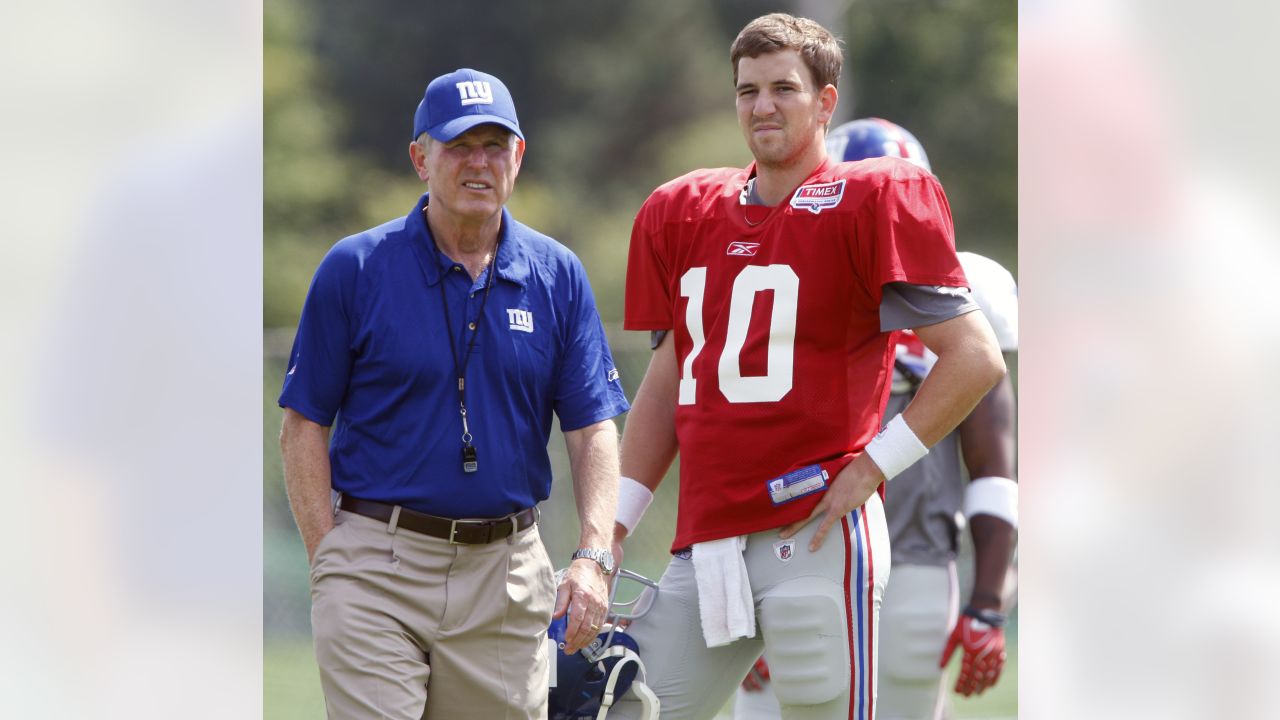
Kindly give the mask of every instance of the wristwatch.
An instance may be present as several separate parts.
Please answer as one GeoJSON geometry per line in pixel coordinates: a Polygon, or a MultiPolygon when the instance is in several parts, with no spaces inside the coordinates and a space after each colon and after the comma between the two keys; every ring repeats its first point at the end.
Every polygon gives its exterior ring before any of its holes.
{"type": "Polygon", "coordinates": [[[571,561],[582,558],[586,558],[594,561],[599,564],[603,572],[607,576],[612,575],[616,569],[615,561],[610,550],[598,548],[580,548],[571,555],[571,561]]]}

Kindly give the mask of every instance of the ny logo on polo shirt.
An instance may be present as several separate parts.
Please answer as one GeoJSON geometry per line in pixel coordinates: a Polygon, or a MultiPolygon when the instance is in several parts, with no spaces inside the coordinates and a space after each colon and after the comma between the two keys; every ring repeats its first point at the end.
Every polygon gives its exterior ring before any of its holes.
{"type": "Polygon", "coordinates": [[[509,328],[515,330],[531,333],[533,332],[533,316],[531,311],[520,309],[514,309],[508,308],[509,328]]]}
{"type": "Polygon", "coordinates": [[[487,81],[463,81],[455,84],[460,93],[461,105],[465,106],[479,104],[493,104],[493,97],[490,83],[487,81]]]}

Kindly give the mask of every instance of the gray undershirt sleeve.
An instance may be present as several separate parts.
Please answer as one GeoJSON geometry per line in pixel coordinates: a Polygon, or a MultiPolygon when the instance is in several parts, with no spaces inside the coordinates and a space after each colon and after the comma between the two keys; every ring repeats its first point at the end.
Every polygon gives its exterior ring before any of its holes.
{"type": "Polygon", "coordinates": [[[926,326],[939,323],[979,309],[968,288],[943,286],[919,285],[901,282],[892,282],[883,285],[881,302],[879,308],[881,332],[926,326]]]}

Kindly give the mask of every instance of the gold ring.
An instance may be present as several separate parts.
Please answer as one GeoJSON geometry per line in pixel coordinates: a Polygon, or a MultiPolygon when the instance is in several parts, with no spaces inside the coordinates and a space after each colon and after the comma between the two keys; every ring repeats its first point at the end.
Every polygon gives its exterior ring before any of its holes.
{"type": "Polygon", "coordinates": [[[599,631],[601,626],[599,625],[593,624],[590,626],[593,632],[599,631]]]}

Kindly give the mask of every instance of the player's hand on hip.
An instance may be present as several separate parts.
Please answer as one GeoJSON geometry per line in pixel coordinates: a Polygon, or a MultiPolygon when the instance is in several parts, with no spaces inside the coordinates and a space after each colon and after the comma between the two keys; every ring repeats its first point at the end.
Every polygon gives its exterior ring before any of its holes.
{"type": "Polygon", "coordinates": [[[995,627],[975,618],[962,615],[948,638],[939,666],[945,668],[957,647],[963,652],[961,669],[955,687],[956,692],[966,697],[981,693],[998,682],[1006,657],[1004,633],[1002,627],[995,627]]]}
{"type": "Polygon", "coordinates": [[[570,563],[557,591],[557,598],[552,618],[558,618],[568,613],[568,619],[565,636],[565,654],[572,654],[587,646],[593,641],[604,624],[607,610],[608,596],[605,578],[599,564],[589,559],[581,558],[570,563]]]}
{"type": "Polygon", "coordinates": [[[884,476],[868,455],[860,454],[839,472],[809,517],[783,527],[778,535],[783,538],[790,538],[815,518],[822,518],[809,546],[809,551],[814,552],[820,549],[832,527],[838,524],[842,518],[864,504],[884,480],[884,476]]]}

